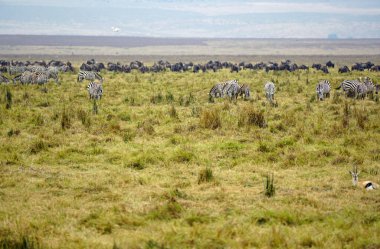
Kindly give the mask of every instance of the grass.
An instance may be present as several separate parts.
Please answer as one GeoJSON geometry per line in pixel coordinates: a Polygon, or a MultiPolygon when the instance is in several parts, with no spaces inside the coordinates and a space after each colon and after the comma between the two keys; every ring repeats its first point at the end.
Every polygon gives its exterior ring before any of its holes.
{"type": "Polygon", "coordinates": [[[332,97],[323,101],[312,100],[315,95],[315,83],[327,76],[313,70],[293,73],[283,72],[242,71],[231,75],[227,69],[216,73],[139,73],[123,74],[101,73],[105,79],[103,97],[95,103],[88,99],[85,84],[77,84],[75,74],[61,74],[61,85],[50,82],[42,92],[43,86],[27,85],[0,85],[0,248],[23,248],[22,244],[30,244],[29,248],[294,248],[310,247],[321,248],[378,248],[380,244],[379,191],[364,191],[353,187],[348,171],[356,164],[361,172],[359,180],[372,180],[379,183],[380,161],[378,145],[380,140],[379,102],[367,99],[358,101],[337,93],[334,89],[343,79],[368,75],[379,83],[380,75],[375,72],[355,72],[345,76],[333,69],[328,77],[332,85],[332,97]],[[215,99],[214,103],[208,103],[208,91],[216,82],[236,78],[250,86],[252,99],[246,102],[239,98],[236,104],[222,99],[215,99]],[[262,84],[272,78],[278,88],[276,95],[277,107],[267,105],[262,84]],[[263,181],[268,172],[274,172],[275,196],[269,199],[263,192],[263,181]],[[11,108],[7,110],[7,90],[12,94],[11,108]]]}

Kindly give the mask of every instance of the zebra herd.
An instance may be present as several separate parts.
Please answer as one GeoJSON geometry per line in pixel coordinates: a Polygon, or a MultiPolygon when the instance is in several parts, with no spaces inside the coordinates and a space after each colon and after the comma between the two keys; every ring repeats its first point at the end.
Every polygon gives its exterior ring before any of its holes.
{"type": "Polygon", "coordinates": [[[211,102],[215,98],[222,98],[226,96],[227,97],[231,100],[235,100],[236,101],[238,96],[242,96],[245,100],[250,98],[250,90],[248,85],[244,84],[240,86],[237,80],[231,80],[219,83],[218,83],[212,87],[209,93],[209,98],[211,102]]]}
{"type": "MultiPolygon", "coordinates": [[[[358,80],[345,80],[335,89],[342,89],[346,96],[347,97],[351,97],[363,99],[367,96],[368,97],[372,97],[375,92],[377,95],[380,90],[380,85],[375,85],[370,77],[365,77],[358,80]]],[[[214,98],[220,98],[227,97],[231,100],[236,100],[239,95],[242,96],[243,94],[245,100],[250,97],[250,93],[249,86],[244,84],[240,87],[237,80],[228,80],[230,81],[221,82],[216,84],[210,89],[209,94],[209,98],[212,102],[214,98]]],[[[330,97],[331,86],[329,80],[322,80],[317,83],[316,88],[317,99],[322,101],[326,98],[330,97]]],[[[272,104],[274,100],[275,89],[275,85],[273,82],[267,81],[264,86],[264,90],[266,98],[272,104]]]]}
{"type": "MultiPolygon", "coordinates": [[[[51,66],[47,67],[37,65],[23,66],[11,66],[11,64],[8,68],[9,75],[16,75],[12,80],[15,85],[18,80],[22,84],[46,84],[50,79],[54,79],[56,83],[59,83],[59,73],[63,68],[51,66]]],[[[4,82],[5,83],[9,83],[11,80],[3,75],[0,75],[0,83],[4,82]]]]}
{"type": "Polygon", "coordinates": [[[345,93],[347,97],[354,97],[363,99],[367,96],[373,96],[374,92],[378,93],[380,86],[378,85],[375,86],[371,78],[367,77],[362,78],[364,79],[354,80],[345,80],[335,89],[342,89],[345,93]]]}

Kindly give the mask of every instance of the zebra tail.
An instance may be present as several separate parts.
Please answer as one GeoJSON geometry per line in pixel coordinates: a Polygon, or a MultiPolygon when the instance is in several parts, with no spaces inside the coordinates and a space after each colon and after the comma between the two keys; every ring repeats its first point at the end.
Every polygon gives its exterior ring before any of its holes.
{"type": "Polygon", "coordinates": [[[335,89],[337,90],[341,88],[342,86],[342,84],[341,84],[336,88],[335,89]]]}

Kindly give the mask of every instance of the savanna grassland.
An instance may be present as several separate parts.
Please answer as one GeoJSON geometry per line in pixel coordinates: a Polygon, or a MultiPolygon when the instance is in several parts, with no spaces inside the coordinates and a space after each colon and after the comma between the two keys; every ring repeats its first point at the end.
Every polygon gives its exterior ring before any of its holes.
{"type": "Polygon", "coordinates": [[[283,72],[243,71],[233,74],[226,70],[215,73],[171,73],[143,74],[135,72],[128,74],[102,72],[104,79],[104,97],[95,104],[89,100],[85,83],[76,83],[76,74],[60,74],[60,85],[51,82],[45,86],[29,85],[0,85],[0,248],[61,248],[351,248],[380,248],[380,191],[366,191],[353,186],[348,171],[355,165],[359,167],[361,180],[380,182],[380,108],[379,97],[362,100],[347,99],[333,88],[330,99],[321,102],[316,100],[315,87],[318,80],[328,78],[334,88],[344,79],[352,79],[362,76],[369,76],[379,84],[380,74],[375,72],[357,72],[341,76],[335,68],[329,76],[313,70],[293,73],[283,72]],[[212,103],[208,101],[208,91],[215,83],[235,78],[251,87],[252,96],[248,102],[240,99],[236,103],[218,98],[212,103]],[[273,80],[278,88],[275,97],[278,106],[271,106],[266,102],[263,87],[266,80],[273,80]],[[265,191],[266,177],[273,174],[275,191],[265,191]]]}

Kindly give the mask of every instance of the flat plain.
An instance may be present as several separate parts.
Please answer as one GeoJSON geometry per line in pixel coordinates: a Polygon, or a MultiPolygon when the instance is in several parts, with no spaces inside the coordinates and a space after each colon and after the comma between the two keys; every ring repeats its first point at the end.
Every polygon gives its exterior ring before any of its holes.
{"type": "MultiPolygon", "coordinates": [[[[167,72],[142,74],[135,71],[129,74],[101,71],[104,78],[104,96],[95,103],[89,100],[85,83],[76,83],[76,73],[60,74],[60,85],[50,82],[45,86],[0,84],[0,248],[380,248],[380,190],[368,191],[353,186],[348,171],[357,166],[361,172],[358,180],[370,180],[380,183],[380,142],[379,96],[362,100],[347,98],[336,88],[343,80],[369,76],[378,84],[380,77],[378,72],[355,72],[339,75],[335,67],[328,76],[316,70],[289,72],[271,72],[244,70],[233,74],[226,70],[196,74],[189,72],[179,73],[167,72]],[[208,92],[215,83],[235,78],[251,87],[251,100],[245,101],[240,98],[235,102],[222,98],[209,103],[208,92]],[[331,97],[323,101],[316,101],[315,86],[320,79],[329,79],[333,87],[331,97]],[[277,85],[275,97],[278,106],[270,106],[265,99],[263,85],[269,79],[277,85]],[[273,196],[266,196],[265,182],[268,175],[273,175],[275,191],[273,196]]],[[[342,55],[342,64],[375,57],[342,55]]],[[[329,58],[321,55],[317,59],[323,60],[329,58]]],[[[91,53],[81,58],[91,58],[91,53]]],[[[38,55],[29,59],[40,59],[38,55]]]]}

